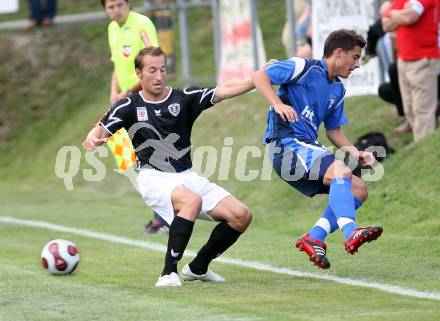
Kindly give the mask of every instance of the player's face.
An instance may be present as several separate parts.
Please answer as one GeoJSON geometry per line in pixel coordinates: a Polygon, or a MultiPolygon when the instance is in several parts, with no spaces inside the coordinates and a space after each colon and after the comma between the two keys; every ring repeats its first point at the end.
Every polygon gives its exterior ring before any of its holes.
{"type": "Polygon", "coordinates": [[[357,46],[352,49],[348,51],[345,51],[341,49],[338,49],[339,51],[336,56],[335,65],[336,75],[342,78],[348,78],[352,71],[360,67],[360,63],[359,62],[361,55],[362,48],[359,46],[357,46]]]}
{"type": "Polygon", "coordinates": [[[166,62],[164,56],[157,56],[145,55],[143,58],[143,66],[142,70],[137,70],[137,74],[141,81],[142,87],[146,92],[153,96],[160,96],[163,92],[165,87],[166,73],[166,62]]]}
{"type": "Polygon", "coordinates": [[[105,11],[111,20],[115,21],[119,24],[121,24],[125,22],[129,13],[130,9],[129,4],[124,0],[106,0],[105,7],[105,11]]]}

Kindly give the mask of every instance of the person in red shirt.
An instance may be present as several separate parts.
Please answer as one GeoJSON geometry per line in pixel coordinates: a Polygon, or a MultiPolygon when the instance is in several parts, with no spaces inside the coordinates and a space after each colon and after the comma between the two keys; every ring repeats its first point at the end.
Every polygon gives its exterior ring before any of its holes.
{"type": "Polygon", "coordinates": [[[394,0],[388,10],[383,10],[382,15],[383,30],[389,32],[396,31],[397,37],[397,49],[399,82],[405,113],[413,131],[414,140],[417,141],[434,132],[436,124],[437,94],[437,77],[440,65],[439,33],[438,29],[440,0],[394,0]]]}

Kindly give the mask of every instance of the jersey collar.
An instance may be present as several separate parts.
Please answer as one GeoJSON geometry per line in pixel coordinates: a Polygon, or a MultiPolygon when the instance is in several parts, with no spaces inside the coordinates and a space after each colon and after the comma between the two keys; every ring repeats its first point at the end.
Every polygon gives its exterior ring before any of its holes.
{"type": "Polygon", "coordinates": [[[159,101],[150,101],[144,98],[142,94],[142,91],[139,91],[139,95],[140,95],[143,101],[149,104],[159,104],[165,102],[170,96],[172,92],[173,88],[172,88],[168,86],[165,87],[170,89],[169,90],[168,94],[163,100],[159,101]]]}

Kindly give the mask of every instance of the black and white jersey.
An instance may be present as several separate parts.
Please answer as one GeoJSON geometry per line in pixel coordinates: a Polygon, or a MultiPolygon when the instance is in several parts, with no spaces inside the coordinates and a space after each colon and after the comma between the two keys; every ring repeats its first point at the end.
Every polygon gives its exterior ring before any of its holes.
{"type": "Polygon", "coordinates": [[[119,129],[124,128],[128,131],[137,158],[138,168],[148,167],[167,172],[179,172],[192,168],[191,153],[190,155],[191,142],[190,138],[193,124],[202,111],[214,105],[215,87],[205,88],[192,87],[181,90],[168,87],[169,93],[166,98],[161,101],[155,102],[146,100],[140,92],[132,95],[118,102],[101,118],[100,125],[112,135],[119,129]]]}

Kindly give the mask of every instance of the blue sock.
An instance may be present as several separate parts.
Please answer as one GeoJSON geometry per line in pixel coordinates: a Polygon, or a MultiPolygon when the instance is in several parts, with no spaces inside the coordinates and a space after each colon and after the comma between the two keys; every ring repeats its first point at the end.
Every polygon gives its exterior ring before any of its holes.
{"type": "Polygon", "coordinates": [[[328,234],[334,232],[338,227],[336,219],[330,207],[328,206],[327,206],[323,213],[322,217],[317,221],[311,230],[308,234],[309,237],[316,239],[322,242],[324,242],[324,241],[328,234]]]}
{"type": "Polygon", "coordinates": [[[331,208],[337,219],[342,216],[347,217],[354,217],[355,213],[355,208],[354,197],[351,191],[351,179],[345,178],[341,179],[337,178],[331,181],[329,193],[329,204],[331,208]]]}
{"type": "Polygon", "coordinates": [[[324,211],[322,217],[327,219],[328,220],[330,225],[330,229],[329,233],[333,233],[334,231],[338,229],[337,219],[336,218],[330,206],[328,205],[324,211]]]}
{"type": "Polygon", "coordinates": [[[316,239],[322,242],[324,242],[324,241],[328,234],[328,232],[323,228],[321,226],[315,225],[308,234],[308,236],[314,239],[316,239]]]}
{"type": "MultiPolygon", "coordinates": [[[[355,222],[355,216],[351,217],[353,218],[348,218],[353,220],[353,222],[350,222],[344,225],[343,226],[341,229],[344,235],[345,240],[346,239],[350,238],[349,237],[352,233],[357,227],[356,223],[355,222]]],[[[355,196],[354,198],[354,204],[355,210],[359,208],[362,204],[362,202],[358,199],[355,196]]],[[[344,217],[341,218],[344,219],[344,217]]]]}
{"type": "MultiPolygon", "coordinates": [[[[329,224],[330,227],[328,233],[325,227],[321,227],[323,221],[319,220],[317,221],[311,230],[308,234],[309,237],[316,239],[322,242],[324,242],[328,234],[336,231],[339,227],[337,223],[337,220],[329,204],[325,209],[323,213],[322,218],[327,220],[327,224],[324,220],[324,225],[329,224]]],[[[363,204],[358,198],[354,197],[354,205],[355,209],[357,209],[363,204]]],[[[349,235],[352,233],[351,232],[347,234],[349,235]]],[[[351,227],[350,228],[347,230],[351,230],[351,227]]]]}
{"type": "Polygon", "coordinates": [[[352,222],[344,223],[346,224],[343,223],[340,225],[345,224],[341,227],[342,232],[344,235],[344,239],[347,240],[352,233],[357,227],[357,226],[354,221],[350,221],[352,222]]]}
{"type": "Polygon", "coordinates": [[[333,179],[330,185],[329,198],[329,204],[337,220],[338,225],[341,229],[346,240],[357,226],[355,223],[355,199],[351,191],[351,179],[347,178],[337,178],[333,179]]]}

